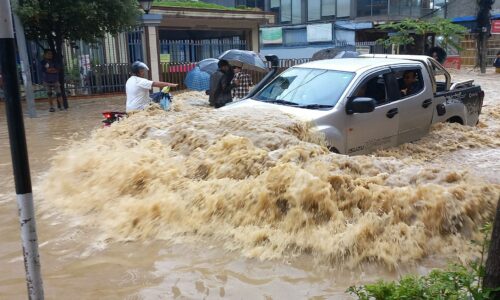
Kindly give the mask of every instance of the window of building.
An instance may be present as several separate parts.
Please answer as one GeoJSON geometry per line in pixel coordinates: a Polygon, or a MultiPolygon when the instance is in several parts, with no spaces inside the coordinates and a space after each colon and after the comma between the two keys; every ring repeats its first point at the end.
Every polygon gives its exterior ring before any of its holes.
{"type": "Polygon", "coordinates": [[[285,29],[283,32],[283,41],[285,46],[294,46],[307,44],[307,32],[306,28],[295,28],[293,29],[285,29]]]}
{"type": "Polygon", "coordinates": [[[391,0],[390,5],[391,3],[391,8],[390,13],[394,16],[420,16],[422,8],[426,8],[426,6],[432,5],[433,7],[438,3],[443,3],[440,5],[445,5],[445,1],[441,2],[437,1],[430,5],[427,1],[422,2],[419,0],[391,0]]]}
{"type": "Polygon", "coordinates": [[[335,0],[322,0],[321,3],[322,17],[326,17],[335,15],[335,0]]]}
{"type": "Polygon", "coordinates": [[[351,1],[349,0],[337,0],[336,3],[337,7],[336,9],[336,13],[337,17],[341,18],[342,17],[350,17],[351,13],[351,1]]]}
{"type": "Polygon", "coordinates": [[[387,15],[388,13],[388,1],[386,0],[357,0],[357,15],[358,17],[369,16],[374,16],[387,15]]]}
{"type": "Polygon", "coordinates": [[[292,8],[291,4],[292,5],[291,0],[281,0],[280,11],[280,21],[283,23],[287,22],[291,22],[292,17],[291,16],[292,8]]]}
{"type": "Polygon", "coordinates": [[[309,0],[308,3],[308,21],[313,21],[322,19],[321,18],[321,6],[319,5],[319,1],[321,0],[309,0]]]}
{"type": "Polygon", "coordinates": [[[298,24],[302,23],[302,7],[301,0],[292,0],[292,24],[298,24]]]}
{"type": "MultiPolygon", "coordinates": [[[[330,19],[334,17],[336,12],[336,0],[307,0],[307,2],[302,0],[271,0],[270,5],[272,11],[279,12],[280,20],[281,23],[303,24],[307,21],[316,21],[324,19],[330,19]]],[[[350,7],[350,3],[346,4],[350,7]]],[[[348,12],[346,16],[349,16],[348,12]]]]}

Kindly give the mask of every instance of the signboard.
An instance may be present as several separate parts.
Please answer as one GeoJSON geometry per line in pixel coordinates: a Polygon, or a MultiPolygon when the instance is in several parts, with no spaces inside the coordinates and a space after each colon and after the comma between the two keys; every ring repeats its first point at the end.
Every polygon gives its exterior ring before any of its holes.
{"type": "Polygon", "coordinates": [[[325,24],[315,24],[307,25],[307,41],[310,42],[325,42],[332,41],[332,25],[331,23],[327,23],[325,24]]]}
{"type": "Polygon", "coordinates": [[[492,20],[491,29],[491,33],[494,34],[500,34],[500,20],[492,20]]]}
{"type": "Polygon", "coordinates": [[[283,41],[283,36],[282,27],[273,27],[269,28],[263,28],[261,29],[261,33],[262,43],[265,44],[281,44],[283,41]]]}
{"type": "Polygon", "coordinates": [[[168,53],[164,54],[160,54],[160,63],[166,63],[170,62],[170,54],[168,53]]]}

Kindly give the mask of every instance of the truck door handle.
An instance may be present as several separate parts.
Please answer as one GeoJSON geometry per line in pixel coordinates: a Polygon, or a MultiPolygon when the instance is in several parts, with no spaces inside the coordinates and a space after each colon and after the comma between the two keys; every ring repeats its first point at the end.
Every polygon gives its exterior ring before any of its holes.
{"type": "Polygon", "coordinates": [[[422,106],[424,108],[425,108],[429,107],[432,103],[432,99],[427,99],[423,101],[422,106]]]}
{"type": "Polygon", "coordinates": [[[394,108],[390,110],[386,113],[386,116],[389,118],[393,118],[398,112],[398,108],[394,108]]]}

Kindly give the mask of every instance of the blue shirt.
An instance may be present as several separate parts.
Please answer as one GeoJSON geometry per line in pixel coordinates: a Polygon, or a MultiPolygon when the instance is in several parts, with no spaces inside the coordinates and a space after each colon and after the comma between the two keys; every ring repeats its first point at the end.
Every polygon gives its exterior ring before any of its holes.
{"type": "Polygon", "coordinates": [[[41,61],[42,67],[42,71],[43,77],[42,75],[43,82],[53,83],[58,81],[59,79],[59,69],[57,64],[52,60],[43,60],[41,61]],[[48,73],[48,68],[54,68],[58,69],[58,73],[48,73]]]}

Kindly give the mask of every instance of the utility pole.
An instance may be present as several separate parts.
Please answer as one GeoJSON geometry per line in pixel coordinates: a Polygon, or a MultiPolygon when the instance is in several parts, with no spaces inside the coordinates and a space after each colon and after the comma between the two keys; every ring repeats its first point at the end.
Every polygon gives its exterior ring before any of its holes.
{"type": "MultiPolygon", "coordinates": [[[[36,110],[33,90],[32,86],[30,64],[27,52],[26,40],[23,26],[19,18],[16,13],[13,13],[14,23],[16,30],[16,38],[18,49],[19,54],[21,59],[21,70],[23,77],[24,87],[28,110],[29,116],[32,118],[36,117],[36,110]]],[[[12,6],[16,8],[19,2],[16,0],[11,0],[12,6]]]]}
{"type": "Polygon", "coordinates": [[[15,185],[20,222],[22,244],[25,267],[28,296],[30,300],[43,300],[44,297],[39,256],[31,181],[30,175],[28,155],[20,96],[17,73],[15,43],[11,13],[11,9],[9,0],[0,0],[0,61],[2,76],[4,81],[5,103],[12,161],[15,185]]]}

